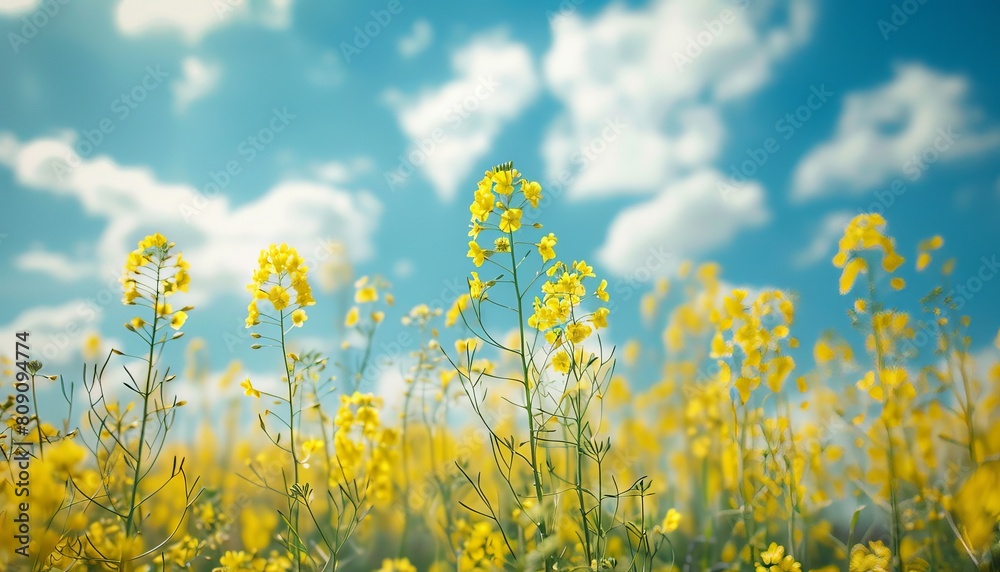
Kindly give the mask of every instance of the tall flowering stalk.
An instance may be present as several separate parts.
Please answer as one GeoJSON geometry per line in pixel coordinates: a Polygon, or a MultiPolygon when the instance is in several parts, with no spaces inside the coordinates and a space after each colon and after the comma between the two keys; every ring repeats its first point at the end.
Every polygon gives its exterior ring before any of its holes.
{"type": "MultiPolygon", "coordinates": [[[[137,374],[125,366],[128,379],[123,386],[138,397],[141,413],[134,417],[134,402],[123,406],[107,396],[103,374],[111,356],[99,370],[95,364],[91,377],[83,381],[89,401],[85,418],[94,438],[93,453],[101,476],[99,484],[73,481],[75,491],[103,512],[78,539],[65,538],[56,550],[61,556],[81,562],[124,570],[141,559],[158,553],[181,527],[185,515],[198,498],[197,479],[189,485],[183,459],[174,458],[170,471],[162,483],[147,484],[159,476],[154,474],[175,418],[177,408],[185,404],[166,393],[166,386],[174,377],[168,367],[161,371],[159,359],[166,344],[181,337],[190,305],[176,310],[169,301],[177,292],[186,292],[190,283],[189,265],[180,252],[175,252],[175,244],[158,233],[144,237],[126,259],[122,281],[124,291],[122,303],[146,309],[125,324],[125,328],[140,338],[148,348],[144,355],[128,356],[141,360],[143,373],[137,374]],[[144,546],[143,522],[157,493],[165,492],[177,479],[182,486],[183,510],[177,518],[176,525],[161,542],[144,546]]],[[[127,355],[118,350],[112,350],[112,354],[127,355]]]]}
{"type": "Polygon", "coordinates": [[[596,438],[601,412],[600,403],[613,369],[612,361],[590,350],[601,348],[597,331],[607,326],[609,296],[603,279],[598,284],[592,267],[582,260],[569,263],[556,260],[557,237],[553,233],[540,234],[536,240],[524,238],[528,228],[541,229],[542,224],[524,225],[524,210],[538,207],[543,192],[539,183],[523,178],[510,162],[487,171],[474,192],[467,255],[477,268],[468,280],[468,295],[461,296],[446,317],[449,323],[460,318],[476,337],[456,342],[457,358],[452,361],[474,410],[489,432],[496,465],[515,506],[511,523],[483,488],[480,477],[473,478],[460,466],[485,507],[474,512],[496,524],[509,554],[522,566],[535,566],[549,570],[571,563],[605,567],[614,566],[614,559],[605,558],[610,531],[621,527],[633,550],[630,570],[645,567],[655,549],[646,526],[643,506],[649,483],[641,478],[625,489],[607,482],[603,464],[610,450],[610,440],[596,438]],[[490,381],[516,383],[520,395],[503,398],[523,413],[526,439],[501,434],[493,415],[483,410],[490,381]],[[476,352],[488,346],[515,360],[517,373],[511,377],[496,372],[492,364],[476,359],[476,352]],[[485,316],[497,311],[513,321],[511,341],[501,341],[485,325],[485,316]],[[617,514],[625,497],[639,498],[638,523],[617,514]],[[560,539],[577,535],[582,542],[578,552],[559,545],[560,539]],[[522,470],[527,471],[528,494],[520,492],[514,477],[522,470]],[[525,544],[506,533],[513,525],[534,540],[525,544]],[[526,261],[537,255],[541,263],[537,272],[526,271],[526,261]],[[556,449],[572,452],[563,463],[550,450],[556,449]],[[561,514],[560,506],[572,506],[573,518],[561,514]],[[495,278],[480,275],[484,268],[500,273],[495,278]],[[606,515],[604,501],[615,507],[606,515]]]}
{"type": "MultiPolygon", "coordinates": [[[[316,304],[307,278],[308,268],[295,249],[285,244],[270,246],[259,253],[258,265],[247,288],[253,298],[248,306],[248,312],[245,322],[247,329],[264,324],[277,328],[276,336],[252,332],[252,337],[269,341],[268,346],[280,348],[287,392],[280,396],[271,395],[287,405],[287,419],[275,414],[279,423],[288,429],[288,443],[282,443],[280,431],[273,435],[266,429],[264,418],[260,416],[260,423],[269,439],[278,447],[290,455],[292,467],[291,482],[282,470],[283,486],[280,492],[287,498],[287,512],[284,516],[287,524],[286,548],[293,557],[297,569],[301,569],[302,560],[306,553],[305,546],[300,536],[299,520],[300,508],[297,496],[301,489],[300,470],[301,463],[296,433],[301,411],[295,403],[301,379],[294,374],[299,360],[297,355],[287,352],[286,336],[293,328],[302,326],[308,318],[304,308],[316,304]]],[[[248,379],[243,385],[248,395],[261,396],[248,379]]],[[[264,344],[254,344],[251,348],[260,349],[264,344]]]]}
{"type": "Polygon", "coordinates": [[[851,291],[859,275],[867,276],[868,295],[857,300],[851,315],[857,325],[864,316],[870,316],[870,333],[867,344],[874,354],[875,369],[868,371],[856,386],[881,406],[879,422],[884,430],[886,441],[887,484],[892,528],[892,559],[899,570],[903,569],[902,548],[904,527],[902,521],[899,465],[897,429],[902,425],[903,416],[916,394],[906,370],[894,359],[895,339],[908,330],[908,316],[904,313],[887,309],[877,296],[875,268],[881,253],[881,267],[890,277],[890,287],[900,291],[905,284],[902,278],[890,276],[906,261],[896,251],[893,240],[883,232],[887,221],[879,214],[861,214],[852,219],[839,243],[839,249],[833,260],[835,266],[843,269],[840,281],[840,294],[846,294],[851,291]]]}

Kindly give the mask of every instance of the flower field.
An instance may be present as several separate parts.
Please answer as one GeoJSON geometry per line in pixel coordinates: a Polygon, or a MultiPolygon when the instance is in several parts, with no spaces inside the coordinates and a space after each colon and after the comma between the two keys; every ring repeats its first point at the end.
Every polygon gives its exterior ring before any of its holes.
{"type": "MultiPolygon", "coordinates": [[[[984,358],[966,332],[971,320],[952,296],[946,239],[933,235],[918,244],[898,244],[891,236],[892,222],[877,214],[859,214],[845,227],[832,265],[841,270],[842,319],[816,340],[796,336],[796,306],[809,300],[809,292],[733,289],[717,264],[683,264],[674,276],[654,283],[640,300],[641,316],[663,336],[654,345],[617,331],[628,342],[616,348],[604,338],[620,303],[587,261],[562,259],[559,239],[544,226],[560,204],[542,201],[546,189],[507,163],[492,168],[462,196],[469,201],[467,292],[445,307],[398,308],[386,279],[358,278],[340,314],[352,337],[337,356],[291,349],[297,337],[331,335],[308,316],[313,305],[341,303],[312,291],[316,274],[292,244],[264,245],[247,285],[245,325],[250,336],[239,352],[260,352],[272,363],[273,379],[212,377],[189,362],[169,363],[163,348],[187,345],[183,328],[200,316],[184,299],[198,289],[181,244],[151,233],[123,256],[122,300],[135,314],[122,330],[124,345],[71,371],[53,371],[44,364],[7,354],[0,370],[2,428],[0,570],[440,571],[557,570],[824,572],[1000,570],[1000,353],[984,358]],[[412,335],[402,360],[406,389],[397,408],[370,391],[374,346],[388,320],[399,321],[412,335]],[[217,387],[228,397],[211,411],[191,411],[176,387],[181,382],[217,387]],[[914,292],[897,273],[905,264],[938,277],[939,288],[914,292]],[[60,418],[36,414],[37,392],[63,396],[60,418]],[[640,382],[643,372],[653,372],[655,383],[640,382]]],[[[199,348],[191,341],[186,355],[194,363],[199,348]]],[[[466,221],[454,220],[456,238],[466,221]]]]}

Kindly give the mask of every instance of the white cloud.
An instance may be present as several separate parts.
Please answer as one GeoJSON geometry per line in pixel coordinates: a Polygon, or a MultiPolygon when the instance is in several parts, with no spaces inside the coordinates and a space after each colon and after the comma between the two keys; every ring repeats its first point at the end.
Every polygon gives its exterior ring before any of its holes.
{"type": "Polygon", "coordinates": [[[812,0],[781,0],[763,3],[752,2],[745,10],[728,0],[690,2],[683,0],[661,0],[645,8],[631,9],[620,3],[612,4],[590,20],[574,12],[553,20],[553,43],[544,60],[544,79],[553,93],[565,106],[565,111],[550,127],[541,146],[549,181],[569,178],[568,194],[575,198],[655,192],[672,180],[705,167],[715,160],[725,136],[720,115],[720,104],[750,94],[769,81],[776,63],[808,39],[814,17],[812,0]],[[626,124],[621,134],[609,141],[608,121],[626,124]]]}
{"type": "Polygon", "coordinates": [[[374,163],[370,157],[364,156],[360,156],[346,161],[331,161],[315,165],[311,169],[313,173],[319,180],[333,184],[345,184],[353,182],[360,175],[370,172],[374,168],[374,163]]]}
{"type": "Polygon", "coordinates": [[[24,15],[33,11],[41,5],[41,0],[0,0],[0,16],[5,17],[16,17],[24,15]]]}
{"type": "Polygon", "coordinates": [[[399,51],[402,56],[406,58],[411,58],[417,55],[430,46],[433,39],[433,30],[431,25],[426,19],[418,19],[414,23],[409,35],[400,38],[397,45],[399,51]]]}
{"type": "Polygon", "coordinates": [[[810,242],[794,256],[794,263],[798,266],[809,266],[822,260],[833,252],[834,246],[843,235],[846,226],[855,215],[848,211],[837,211],[827,214],[815,228],[815,232],[810,242]]]}
{"type": "Polygon", "coordinates": [[[808,152],[795,171],[793,197],[800,200],[841,193],[860,194],[901,175],[916,181],[934,162],[947,162],[1000,146],[1000,129],[977,130],[976,125],[982,123],[982,113],[968,104],[969,83],[963,76],[939,73],[920,64],[896,65],[892,81],[871,89],[855,92],[846,96],[834,137],[808,152]]]}
{"type": "Polygon", "coordinates": [[[78,258],[65,255],[61,253],[49,251],[42,248],[33,248],[17,256],[14,263],[19,270],[39,272],[48,275],[61,281],[71,282],[93,274],[93,268],[78,258]]]}
{"type": "Polygon", "coordinates": [[[741,230],[761,226],[771,218],[765,204],[765,193],[757,183],[729,187],[725,199],[717,189],[729,183],[722,174],[712,170],[705,170],[676,182],[650,200],[622,210],[613,220],[604,243],[598,253],[599,260],[617,275],[631,275],[642,267],[654,274],[665,274],[670,272],[682,261],[726,244],[741,230]]]}
{"type": "Polygon", "coordinates": [[[280,29],[287,28],[290,23],[292,0],[119,0],[116,11],[116,23],[119,30],[127,36],[138,36],[151,31],[168,30],[180,34],[186,42],[193,44],[198,42],[207,34],[214,29],[236,21],[250,21],[265,26],[280,29]]]}
{"type": "MultiPolygon", "coordinates": [[[[76,199],[87,213],[105,220],[105,228],[96,242],[96,260],[90,261],[102,276],[120,272],[123,256],[135,247],[135,242],[147,233],[162,232],[179,245],[191,263],[192,291],[187,301],[222,292],[242,292],[261,249],[272,243],[284,242],[297,247],[308,262],[327,255],[322,246],[336,240],[351,245],[350,254],[356,262],[373,255],[372,237],[383,206],[368,192],[353,193],[325,184],[302,180],[281,182],[262,196],[234,207],[225,195],[209,199],[189,185],[159,182],[148,168],[120,166],[105,155],[84,161],[72,154],[70,139],[38,139],[20,144],[9,135],[0,133],[0,163],[10,167],[19,185],[76,199]],[[53,167],[69,155],[80,162],[60,177],[53,167]]],[[[38,265],[35,270],[43,270],[49,265],[38,265]]]]}
{"type": "Polygon", "coordinates": [[[517,117],[538,94],[538,82],[530,51],[522,44],[509,40],[503,32],[492,32],[478,37],[452,54],[451,65],[455,77],[442,85],[421,91],[418,95],[410,96],[392,90],[386,94],[386,102],[395,109],[399,123],[412,142],[402,155],[419,157],[412,161],[433,184],[438,195],[447,201],[454,196],[460,182],[467,178],[477,163],[489,150],[504,124],[517,117]]]}
{"type": "Polygon", "coordinates": [[[179,113],[183,113],[192,102],[205,96],[216,88],[220,75],[220,69],[218,65],[209,64],[195,57],[187,57],[182,62],[182,77],[172,82],[171,87],[175,98],[174,102],[175,108],[179,113]]]}
{"type": "MultiPolygon", "coordinates": [[[[0,333],[4,340],[13,340],[16,333],[29,332],[28,344],[31,348],[31,358],[42,361],[45,366],[42,373],[54,373],[50,366],[79,363],[84,335],[95,329],[103,316],[103,306],[99,297],[91,300],[81,298],[53,306],[35,306],[23,311],[7,324],[0,326],[0,333]]],[[[117,304],[121,295],[117,292],[110,298],[117,304]]]]}

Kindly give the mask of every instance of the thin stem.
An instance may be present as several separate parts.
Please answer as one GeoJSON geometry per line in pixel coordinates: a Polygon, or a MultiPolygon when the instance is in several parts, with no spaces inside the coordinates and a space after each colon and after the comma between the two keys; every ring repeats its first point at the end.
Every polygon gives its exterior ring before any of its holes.
{"type": "MultiPolygon", "coordinates": [[[[527,415],[529,435],[530,462],[533,475],[533,480],[536,499],[540,511],[543,504],[543,495],[540,472],[537,459],[537,443],[534,417],[532,407],[532,398],[529,377],[529,369],[524,347],[525,337],[523,302],[518,280],[517,261],[514,252],[513,230],[507,232],[511,245],[509,252],[512,264],[511,269],[517,304],[517,309],[519,333],[519,347],[517,351],[521,361],[525,399],[525,408],[527,415]]],[[[544,541],[547,536],[547,529],[544,516],[542,516],[537,524],[539,531],[540,540],[544,541]]],[[[551,571],[551,558],[545,558],[545,571],[551,571]]]]}

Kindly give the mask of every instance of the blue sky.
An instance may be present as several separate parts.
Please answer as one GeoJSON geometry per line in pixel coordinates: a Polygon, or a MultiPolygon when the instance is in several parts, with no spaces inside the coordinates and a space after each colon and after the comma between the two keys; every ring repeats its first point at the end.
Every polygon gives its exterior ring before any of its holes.
{"type": "MultiPolygon", "coordinates": [[[[659,332],[641,327],[635,307],[654,275],[672,276],[681,260],[719,261],[728,284],[788,289],[801,294],[796,332],[808,346],[824,328],[849,329],[831,260],[842,224],[859,211],[882,210],[905,257],[908,287],[898,301],[906,309],[935,284],[934,275],[913,273],[916,241],[937,233],[946,237],[945,255],[957,257],[956,284],[987,274],[1000,250],[1000,103],[996,3],[978,2],[956,7],[941,0],[897,2],[740,1],[415,3],[409,0],[339,3],[292,0],[0,0],[0,75],[0,265],[0,335],[28,329],[52,366],[78,372],[83,336],[97,331],[107,344],[136,343],[121,326],[131,313],[118,304],[117,276],[125,253],[144,235],[158,230],[176,242],[192,262],[192,312],[185,332],[207,341],[215,370],[237,356],[253,369],[267,368],[244,348],[245,285],[259,250],[271,242],[287,242],[327,264],[339,257],[322,248],[327,241],[343,242],[356,275],[381,273],[393,283],[397,304],[385,337],[392,340],[401,314],[419,302],[451,300],[471,268],[465,256],[468,201],[483,169],[509,159],[553,196],[540,220],[560,237],[560,256],[590,259],[619,296],[611,334],[616,343],[640,334],[655,343],[659,332]]],[[[988,279],[965,301],[977,347],[987,347],[995,336],[1000,308],[997,283],[988,279]]],[[[335,348],[342,296],[322,294],[302,335],[326,349],[335,348]]]]}

